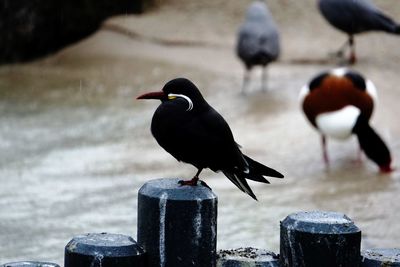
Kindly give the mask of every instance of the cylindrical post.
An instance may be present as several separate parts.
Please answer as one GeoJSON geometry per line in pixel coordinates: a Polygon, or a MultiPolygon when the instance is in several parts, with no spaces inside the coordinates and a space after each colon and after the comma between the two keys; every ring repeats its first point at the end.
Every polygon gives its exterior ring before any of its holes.
{"type": "Polygon", "coordinates": [[[242,248],[227,250],[220,250],[218,254],[217,267],[279,267],[279,257],[275,253],[262,249],[252,248],[246,247],[248,248],[242,248]]]}
{"type": "Polygon", "coordinates": [[[91,233],[75,237],[65,246],[65,258],[64,266],[67,267],[130,267],[146,267],[146,255],[141,247],[131,237],[119,234],[97,233],[91,233]]]}
{"type": "Polygon", "coordinates": [[[147,182],[139,191],[138,200],[138,243],[148,252],[149,265],[153,267],[201,266],[210,267],[216,267],[216,242],[217,220],[217,196],[208,188],[200,185],[196,186],[182,186],[178,184],[179,179],[159,179],[147,182]]]}
{"type": "Polygon", "coordinates": [[[383,266],[388,267],[400,267],[400,248],[394,248],[390,249],[373,249],[365,250],[361,252],[362,258],[361,263],[361,267],[379,267],[383,266]]]}
{"type": "Polygon", "coordinates": [[[280,237],[280,259],[282,267],[322,267],[335,267],[339,266],[344,267],[356,267],[360,266],[360,256],[361,232],[358,227],[354,225],[353,221],[343,214],[335,212],[329,212],[313,211],[311,212],[300,212],[289,215],[281,224],[280,237]]]}
{"type": "Polygon", "coordinates": [[[5,264],[0,266],[1,267],[60,267],[60,266],[54,263],[45,262],[27,261],[19,261],[21,262],[17,262],[7,263],[5,264]]]}

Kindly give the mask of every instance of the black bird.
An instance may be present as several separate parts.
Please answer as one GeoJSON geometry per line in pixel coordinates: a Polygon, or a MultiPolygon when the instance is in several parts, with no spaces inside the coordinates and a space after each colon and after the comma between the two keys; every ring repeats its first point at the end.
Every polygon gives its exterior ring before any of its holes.
{"type": "Polygon", "coordinates": [[[339,56],[348,45],[350,48],[350,52],[349,63],[353,65],[356,61],[356,56],[353,35],[369,31],[382,31],[394,34],[400,34],[400,25],[381,11],[368,0],[319,0],[319,8],[322,14],[329,23],[336,28],[348,34],[349,37],[343,48],[339,49],[339,56]]]}
{"type": "Polygon", "coordinates": [[[243,62],[246,69],[244,74],[242,92],[244,93],[249,80],[250,70],[255,66],[262,66],[262,90],[266,90],[266,68],[268,64],[276,60],[280,53],[280,43],[278,30],[273,18],[265,3],[259,1],[255,1],[249,6],[244,23],[240,27],[237,36],[237,42],[236,51],[238,56],[243,62]]]}
{"type": "Polygon", "coordinates": [[[161,103],[153,115],[151,126],[151,131],[158,143],[162,147],[179,161],[190,163],[199,170],[191,180],[181,181],[181,185],[197,185],[201,171],[205,168],[209,168],[215,172],[220,171],[241,190],[257,200],[246,180],[250,179],[258,182],[269,183],[263,176],[269,176],[279,178],[283,178],[282,174],[252,159],[241,152],[239,146],[235,141],[229,126],[222,116],[206,102],[199,90],[190,80],[183,78],[178,78],[167,82],[161,91],[148,93],[141,95],[136,99],[160,99],[161,103]]]}

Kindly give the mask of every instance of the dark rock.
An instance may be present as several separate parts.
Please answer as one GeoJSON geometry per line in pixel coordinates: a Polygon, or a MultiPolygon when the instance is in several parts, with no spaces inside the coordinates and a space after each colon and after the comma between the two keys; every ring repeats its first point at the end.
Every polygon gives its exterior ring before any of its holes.
{"type": "Polygon", "coordinates": [[[225,250],[221,250],[218,252],[217,263],[217,267],[279,267],[279,257],[274,253],[264,249],[260,249],[248,247],[244,248],[225,250]]]}
{"type": "Polygon", "coordinates": [[[102,0],[66,0],[62,1],[44,0],[0,0],[0,64],[32,60],[56,51],[93,33],[99,28],[103,20],[113,15],[121,14],[140,13],[150,6],[155,3],[155,0],[116,0],[112,1],[102,0]]]}

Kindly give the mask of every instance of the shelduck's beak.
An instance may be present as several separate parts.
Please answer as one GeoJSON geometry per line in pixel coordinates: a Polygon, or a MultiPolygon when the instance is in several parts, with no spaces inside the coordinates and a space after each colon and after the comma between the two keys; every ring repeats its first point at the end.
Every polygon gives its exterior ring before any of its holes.
{"type": "Polygon", "coordinates": [[[167,97],[165,93],[162,91],[158,91],[156,92],[152,92],[146,93],[137,97],[136,99],[140,100],[141,99],[157,99],[161,100],[167,97]]]}

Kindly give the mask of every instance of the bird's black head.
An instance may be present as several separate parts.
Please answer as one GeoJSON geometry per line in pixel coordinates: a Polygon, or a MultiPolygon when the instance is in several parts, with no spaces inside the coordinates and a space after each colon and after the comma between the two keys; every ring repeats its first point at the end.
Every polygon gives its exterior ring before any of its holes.
{"type": "Polygon", "coordinates": [[[247,21],[262,22],[267,20],[268,18],[268,14],[269,12],[266,4],[262,1],[254,1],[249,7],[246,13],[246,19],[247,21]]]}
{"type": "Polygon", "coordinates": [[[185,78],[177,78],[170,81],[165,84],[162,90],[166,95],[183,95],[189,98],[194,102],[204,101],[204,99],[199,90],[191,81],[185,78]]]}
{"type": "Polygon", "coordinates": [[[156,92],[152,92],[141,95],[136,99],[158,99],[162,101],[162,102],[167,101],[172,101],[177,98],[182,98],[188,101],[188,111],[202,106],[207,103],[206,102],[203,97],[198,88],[189,80],[185,78],[176,78],[166,83],[162,89],[162,91],[156,92]]]}

